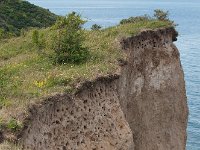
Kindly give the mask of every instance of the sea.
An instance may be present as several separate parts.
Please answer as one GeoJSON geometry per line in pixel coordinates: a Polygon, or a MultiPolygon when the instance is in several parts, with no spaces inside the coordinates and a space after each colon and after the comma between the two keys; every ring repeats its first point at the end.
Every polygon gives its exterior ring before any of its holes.
{"type": "Polygon", "coordinates": [[[156,9],[163,9],[161,10],[169,11],[170,19],[175,21],[175,23],[179,25],[176,27],[179,33],[178,41],[175,43],[180,51],[181,56],[181,60],[185,75],[187,94],[189,110],[189,118],[187,131],[188,135],[187,140],[187,150],[200,150],[200,0],[57,0],[27,0],[30,2],[40,6],[46,8],[55,13],[59,15],[65,15],[73,11],[80,13],[83,18],[87,19],[86,28],[90,28],[94,24],[98,24],[103,27],[107,27],[112,26],[118,24],[120,20],[133,16],[143,15],[146,14],[153,15],[153,11],[156,9]]]}

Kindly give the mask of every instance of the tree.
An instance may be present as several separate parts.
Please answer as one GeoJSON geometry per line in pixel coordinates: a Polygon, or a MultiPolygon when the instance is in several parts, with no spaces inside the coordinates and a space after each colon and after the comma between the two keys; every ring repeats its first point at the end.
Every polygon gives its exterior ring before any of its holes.
{"type": "Polygon", "coordinates": [[[80,63],[86,60],[89,54],[89,52],[86,47],[83,46],[83,43],[85,39],[84,29],[83,31],[82,26],[84,25],[85,21],[80,18],[82,17],[74,12],[73,12],[69,14],[64,18],[59,18],[54,27],[57,31],[57,33],[56,37],[54,37],[53,49],[54,49],[56,56],[56,62],[61,64],[66,63],[80,63]]]}
{"type": "Polygon", "coordinates": [[[95,24],[93,25],[92,25],[91,29],[94,30],[100,30],[102,27],[99,25],[95,24]]]}
{"type": "Polygon", "coordinates": [[[39,31],[38,30],[34,30],[32,34],[32,41],[34,45],[35,43],[35,45],[38,49],[39,52],[41,52],[41,51],[45,46],[45,42],[44,35],[43,34],[39,34],[39,31]]]}
{"type": "Polygon", "coordinates": [[[156,9],[155,11],[154,9],[154,17],[159,20],[164,21],[169,21],[169,17],[168,19],[169,15],[169,12],[168,11],[164,11],[160,9],[156,9]]]}
{"type": "Polygon", "coordinates": [[[32,41],[38,48],[39,46],[39,34],[38,30],[34,30],[32,34],[32,41]]]}

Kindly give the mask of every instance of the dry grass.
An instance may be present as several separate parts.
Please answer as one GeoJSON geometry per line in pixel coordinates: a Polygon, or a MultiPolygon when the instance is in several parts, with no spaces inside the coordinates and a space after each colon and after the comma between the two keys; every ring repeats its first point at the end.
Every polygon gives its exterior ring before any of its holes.
{"type": "Polygon", "coordinates": [[[4,143],[0,144],[0,150],[21,150],[20,146],[18,146],[9,142],[5,141],[4,143]]]}

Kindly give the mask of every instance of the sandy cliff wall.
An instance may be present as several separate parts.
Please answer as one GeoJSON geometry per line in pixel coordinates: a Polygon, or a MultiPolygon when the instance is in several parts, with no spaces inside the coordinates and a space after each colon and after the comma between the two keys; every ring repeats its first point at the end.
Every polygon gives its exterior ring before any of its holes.
{"type": "Polygon", "coordinates": [[[104,149],[113,150],[133,150],[133,144],[132,133],[121,109],[116,88],[117,83],[118,75],[113,76],[100,78],[92,82],[87,82],[83,84],[76,94],[72,96],[64,95],[58,95],[50,98],[40,105],[36,105],[31,108],[29,124],[22,135],[23,137],[22,141],[25,149],[38,150],[106,150],[104,149]]]}
{"type": "Polygon", "coordinates": [[[176,38],[177,34],[173,28],[167,28],[154,31],[144,31],[136,36],[122,40],[122,47],[127,55],[127,60],[123,61],[123,64],[120,75],[116,75],[98,78],[94,81],[84,83],[75,95],[59,95],[52,97],[38,105],[34,105],[30,110],[30,116],[24,129],[21,135],[21,140],[25,149],[40,150],[118,150],[184,150],[186,143],[186,131],[188,111],[186,99],[184,78],[178,51],[173,42],[176,38]]]}
{"type": "Polygon", "coordinates": [[[122,68],[122,73],[119,80],[119,93],[122,109],[131,128],[136,150],[181,150],[185,149],[186,141],[186,131],[188,112],[186,98],[184,78],[179,56],[179,52],[173,42],[176,39],[177,33],[172,27],[167,29],[162,29],[155,31],[143,31],[140,35],[123,40],[122,43],[123,47],[127,54],[127,65],[122,68]]]}

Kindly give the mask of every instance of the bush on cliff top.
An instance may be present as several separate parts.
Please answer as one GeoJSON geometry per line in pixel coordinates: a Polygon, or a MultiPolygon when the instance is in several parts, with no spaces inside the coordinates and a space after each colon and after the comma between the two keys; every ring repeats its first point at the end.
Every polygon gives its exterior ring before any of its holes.
{"type": "Polygon", "coordinates": [[[85,34],[83,29],[82,28],[85,22],[83,19],[80,18],[82,17],[74,12],[73,12],[69,14],[64,18],[60,18],[53,27],[57,30],[56,35],[53,40],[53,49],[55,52],[55,59],[56,63],[62,64],[69,63],[82,63],[88,58],[89,54],[89,52],[87,48],[83,46],[83,42],[85,41],[85,34]]]}
{"type": "Polygon", "coordinates": [[[156,9],[155,11],[154,9],[154,13],[153,17],[150,16],[146,14],[143,16],[129,17],[131,18],[121,20],[120,23],[120,24],[135,23],[141,21],[150,21],[154,20],[165,21],[173,23],[173,21],[170,21],[169,16],[169,11],[164,11],[160,9],[156,9]]]}

